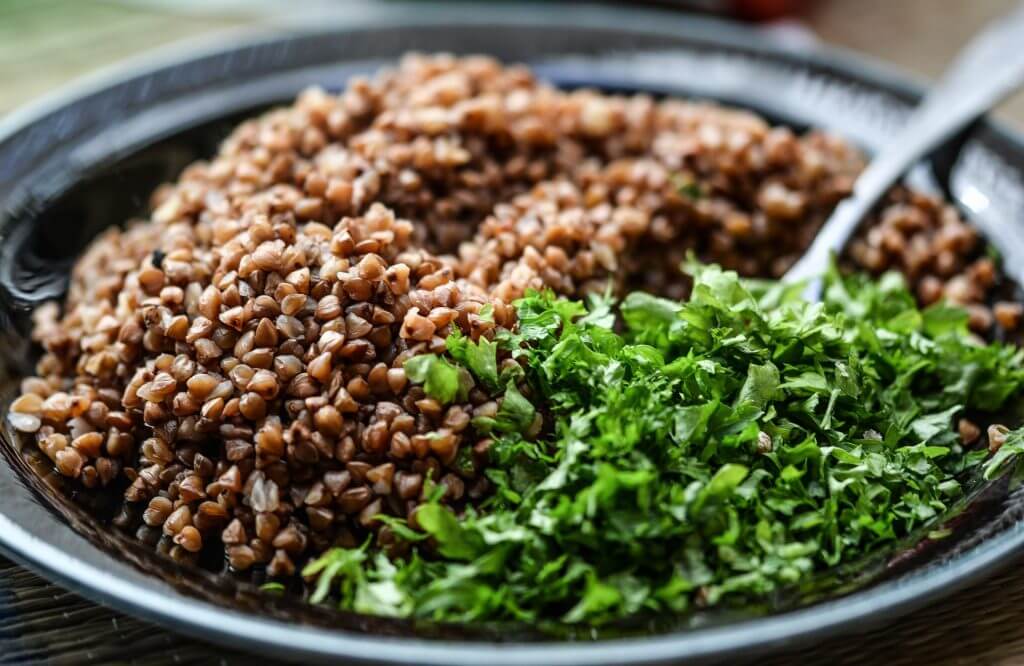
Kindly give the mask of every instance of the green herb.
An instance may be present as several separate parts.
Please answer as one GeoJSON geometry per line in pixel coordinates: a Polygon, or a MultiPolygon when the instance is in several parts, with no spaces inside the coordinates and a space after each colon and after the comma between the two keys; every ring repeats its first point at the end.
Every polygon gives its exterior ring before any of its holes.
{"type": "Polygon", "coordinates": [[[448,352],[454,360],[473,373],[473,375],[487,387],[493,389],[498,386],[499,381],[496,356],[497,344],[485,338],[481,338],[476,344],[457,330],[446,341],[448,352]]]}
{"type": "Polygon", "coordinates": [[[407,541],[420,541],[428,538],[428,535],[414,530],[410,528],[405,520],[397,517],[384,514],[378,514],[373,518],[378,522],[385,524],[391,528],[395,535],[407,541]]]}
{"type": "Polygon", "coordinates": [[[689,175],[683,174],[676,174],[672,181],[676,191],[681,195],[693,200],[701,199],[704,195],[704,191],[701,185],[689,175]]]}
{"type": "MultiPolygon", "coordinates": [[[[457,516],[432,498],[417,511],[418,532],[391,518],[409,542],[428,536],[429,550],[414,542],[410,556],[393,561],[360,549],[332,549],[302,572],[319,575],[314,601],[333,591],[344,609],[446,620],[556,620],[597,624],[640,613],[679,612],[691,604],[755,600],[817,572],[861,557],[935,523],[963,493],[961,473],[982,466],[987,451],[963,449],[954,425],[961,412],[995,412],[1022,395],[1024,358],[1018,349],[1000,344],[981,345],[968,335],[963,312],[940,304],[920,311],[900,279],[828,276],[825,304],[799,301],[798,289],[769,282],[746,282],[718,268],[693,266],[694,286],[690,301],[678,303],[639,293],[628,296],[617,309],[623,326],[615,328],[615,305],[606,297],[584,304],[535,292],[516,303],[518,327],[492,342],[451,338],[450,356],[503,400],[497,416],[473,424],[494,438],[488,476],[495,490],[486,504],[457,516]],[[519,360],[523,373],[497,374],[497,351],[519,360]],[[535,408],[545,410],[545,435],[532,438],[535,408]]],[[[421,356],[405,364],[411,376],[441,401],[456,399],[462,386],[456,367],[440,357],[421,356]]],[[[1014,431],[981,470],[994,476],[1024,451],[1024,431],[1014,431]]]]}
{"type": "Polygon", "coordinates": [[[506,389],[497,414],[493,417],[477,417],[473,422],[474,428],[483,433],[499,432],[510,433],[524,433],[533,422],[536,412],[534,406],[523,397],[513,382],[510,382],[506,389]]]}
{"type": "Polygon", "coordinates": [[[493,304],[487,303],[482,306],[477,315],[481,321],[488,322],[493,322],[493,304]]]}
{"type": "Polygon", "coordinates": [[[281,583],[272,581],[263,584],[258,588],[262,591],[277,594],[282,594],[285,590],[285,586],[281,583]]]}
{"type": "Polygon", "coordinates": [[[409,379],[414,382],[424,384],[424,389],[427,394],[444,404],[452,402],[458,398],[464,399],[469,387],[465,375],[465,371],[443,358],[427,354],[410,357],[403,366],[409,379]]]}
{"type": "MultiPolygon", "coordinates": [[[[994,455],[985,463],[984,470],[985,478],[990,479],[996,477],[998,473],[1008,466],[1010,462],[1020,457],[1024,452],[1024,429],[1018,429],[1009,433],[1004,443],[994,455]]],[[[1019,478],[1021,470],[1017,470],[1017,475],[1019,478]]]]}

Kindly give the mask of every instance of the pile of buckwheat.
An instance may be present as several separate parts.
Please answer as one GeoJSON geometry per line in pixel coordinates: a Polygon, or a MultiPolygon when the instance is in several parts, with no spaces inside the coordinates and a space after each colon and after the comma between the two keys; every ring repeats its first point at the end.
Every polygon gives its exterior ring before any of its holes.
{"type": "MultiPolygon", "coordinates": [[[[475,339],[516,324],[512,301],[532,287],[575,295],[614,286],[682,297],[688,285],[677,268],[688,252],[748,275],[780,276],[799,255],[836,203],[849,192],[863,158],[843,141],[815,131],[801,137],[747,112],[690,102],[562,91],[538,82],[524,67],[505,67],[490,59],[410,56],[396,69],[354,81],[337,97],[314,88],[291,105],[238,126],[212,160],[187,167],[177,183],[155,192],[151,217],[102,234],[78,261],[64,307],[51,303],[36,311],[34,338],[46,351],[11,408],[11,423],[34,438],[61,474],[89,488],[123,488],[126,510],[116,522],[180,561],[194,560],[201,549],[222,549],[229,567],[241,571],[263,564],[269,576],[285,576],[331,545],[358,545],[372,529],[384,545],[394,538],[375,517],[381,513],[414,519],[429,479],[444,486],[444,500],[457,508],[486,496],[487,439],[474,435],[470,419],[498,411],[496,399],[476,387],[466,403],[443,406],[407,379],[402,363],[414,354],[442,351],[454,327],[475,339]]],[[[975,233],[948,204],[899,188],[848,251],[852,264],[872,272],[902,270],[925,303],[944,298],[968,306],[977,332],[1018,327],[1022,307],[1009,302],[986,305],[998,275],[975,233]]]]}

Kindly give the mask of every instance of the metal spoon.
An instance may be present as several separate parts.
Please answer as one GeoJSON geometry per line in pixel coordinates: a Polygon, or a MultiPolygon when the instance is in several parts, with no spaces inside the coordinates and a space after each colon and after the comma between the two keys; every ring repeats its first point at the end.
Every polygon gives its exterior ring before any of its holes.
{"type": "Polygon", "coordinates": [[[1024,83],[1024,4],[1011,13],[992,22],[964,48],[940,81],[927,95],[907,120],[904,131],[878,153],[857,179],[852,195],[840,203],[825,223],[806,252],[782,278],[784,282],[808,281],[803,295],[810,301],[820,300],[822,295],[822,278],[832,254],[840,252],[850,237],[886,192],[918,161],[931,153],[1024,83]]]}

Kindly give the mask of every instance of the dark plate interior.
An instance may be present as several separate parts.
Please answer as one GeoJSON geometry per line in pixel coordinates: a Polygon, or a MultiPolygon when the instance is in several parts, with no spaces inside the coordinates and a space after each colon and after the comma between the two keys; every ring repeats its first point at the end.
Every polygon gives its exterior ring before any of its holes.
{"type": "MultiPolygon", "coordinates": [[[[714,99],[755,109],[778,122],[835,129],[869,150],[897,131],[916,90],[886,72],[831,53],[790,53],[750,32],[707,19],[590,7],[466,8],[388,5],[358,22],[337,13],[313,17],[279,35],[221,39],[216,48],[196,47],[77,89],[7,119],[0,127],[0,318],[5,344],[0,345],[6,398],[32,357],[26,335],[30,306],[63,293],[69,264],[85,243],[103,228],[144,212],[149,191],[195,159],[210,155],[237,120],[314,83],[338,90],[352,74],[369,72],[408,50],[490,53],[506,60],[529,62],[545,77],[559,84],[714,99]]],[[[263,594],[252,584],[202,570],[178,568],[132,540],[106,528],[81,506],[97,498],[63,495],[32,447],[23,448],[5,430],[0,447],[0,544],[10,555],[93,598],[206,638],[301,658],[340,657],[402,663],[618,663],[720,658],[816,638],[905,612],[988,571],[1024,547],[1024,501],[1002,483],[985,487],[950,520],[953,536],[934,542],[921,535],[848,571],[832,572],[804,588],[788,591],[760,607],[675,618],[614,629],[592,642],[570,631],[560,638],[519,627],[470,627],[415,624],[341,613],[263,594]]],[[[962,152],[948,151],[935,164],[941,182],[1003,250],[1009,266],[1023,266],[1014,254],[1024,251],[1024,222],[1011,214],[1024,203],[1019,165],[1024,165],[1024,143],[1000,128],[983,122],[973,130],[962,152]]]]}

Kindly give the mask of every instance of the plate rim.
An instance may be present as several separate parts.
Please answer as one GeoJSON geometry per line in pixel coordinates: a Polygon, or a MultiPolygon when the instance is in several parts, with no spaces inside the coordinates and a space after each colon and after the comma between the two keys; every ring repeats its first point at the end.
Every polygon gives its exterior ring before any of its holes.
{"type": "MultiPolygon", "coordinates": [[[[343,656],[367,663],[443,664],[488,662],[494,664],[664,663],[684,658],[697,661],[768,652],[801,641],[811,642],[848,631],[903,614],[956,591],[1006,565],[1024,550],[1024,521],[1018,521],[997,536],[965,552],[939,568],[913,573],[834,600],[791,611],[723,626],[649,636],[582,642],[509,643],[401,638],[298,625],[222,607],[197,599],[168,599],[75,558],[24,530],[0,509],[0,551],[22,565],[101,604],[144,618],[166,628],[241,649],[266,648],[281,657],[325,659],[343,656]]],[[[370,9],[357,19],[332,11],[287,19],[276,30],[261,26],[220,30],[165,46],[86,75],[7,114],[0,121],[0,143],[72,103],[121,83],[212,56],[307,35],[379,27],[420,27],[441,23],[454,17],[464,24],[503,22],[524,27],[551,22],[552,14],[572,15],[574,25],[669,31],[712,46],[733,47],[826,68],[840,76],[911,100],[921,96],[923,88],[908,75],[875,59],[818,43],[789,49],[753,30],[718,19],[648,9],[638,10],[559,2],[512,9],[507,6],[475,8],[471,17],[455,2],[427,8],[420,4],[394,3],[370,9]]],[[[978,124],[1024,154],[1024,136],[987,116],[978,124]]]]}

